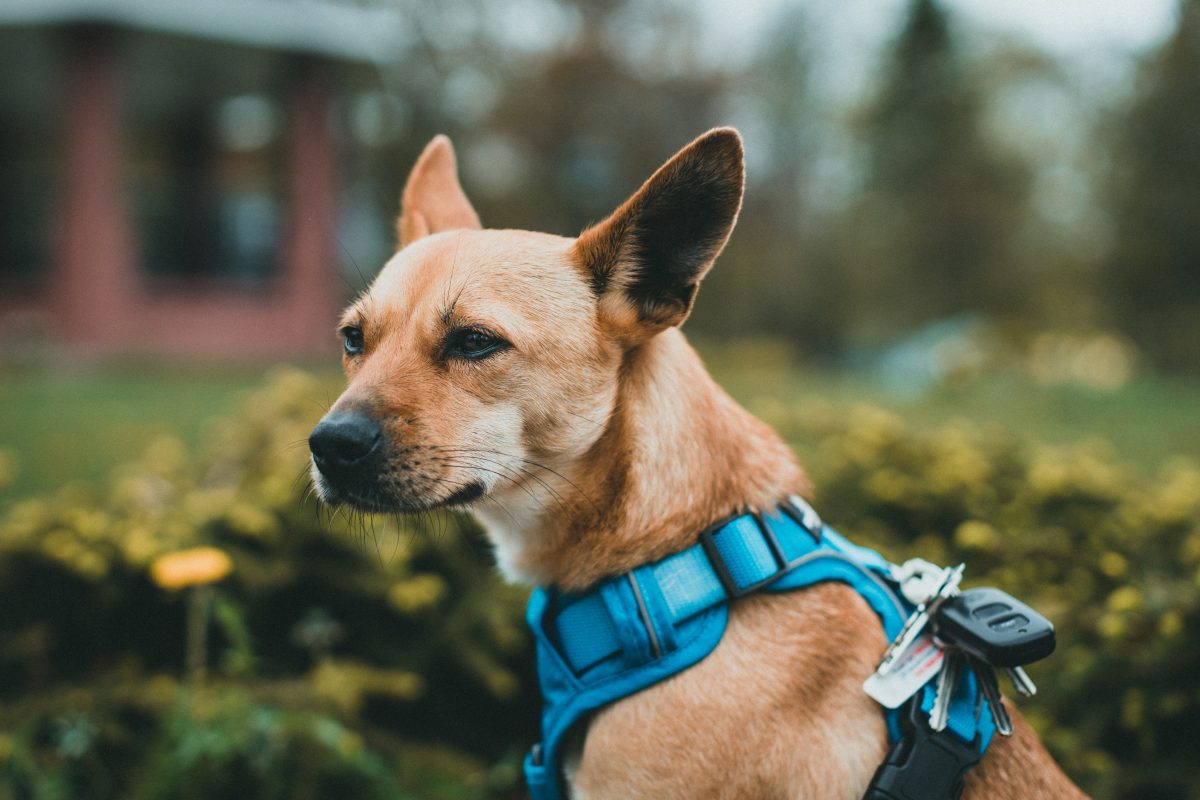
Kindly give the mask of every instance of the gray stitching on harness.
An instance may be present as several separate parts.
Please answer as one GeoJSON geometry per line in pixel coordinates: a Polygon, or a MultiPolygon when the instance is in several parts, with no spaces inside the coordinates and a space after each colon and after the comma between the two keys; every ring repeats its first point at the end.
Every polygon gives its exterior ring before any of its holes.
{"type": "Polygon", "coordinates": [[[642,621],[647,631],[656,658],[662,658],[663,651],[639,585],[633,573],[629,571],[626,575],[632,588],[642,621]]]}
{"type": "Polygon", "coordinates": [[[875,572],[856,561],[853,557],[835,550],[816,550],[789,562],[779,574],[779,578],[782,578],[791,571],[812,561],[824,558],[831,558],[845,562],[856,567],[870,580],[880,588],[891,601],[897,611],[902,617],[907,615],[895,591],[882,580],[875,572]]]}

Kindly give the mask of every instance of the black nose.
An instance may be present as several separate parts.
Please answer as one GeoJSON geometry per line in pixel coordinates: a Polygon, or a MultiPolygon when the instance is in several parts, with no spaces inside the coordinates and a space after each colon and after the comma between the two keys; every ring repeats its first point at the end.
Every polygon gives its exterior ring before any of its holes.
{"type": "Polygon", "coordinates": [[[363,465],[368,457],[378,450],[383,438],[382,430],[369,416],[359,411],[330,413],[315,427],[309,438],[309,446],[318,468],[324,473],[363,465]]]}

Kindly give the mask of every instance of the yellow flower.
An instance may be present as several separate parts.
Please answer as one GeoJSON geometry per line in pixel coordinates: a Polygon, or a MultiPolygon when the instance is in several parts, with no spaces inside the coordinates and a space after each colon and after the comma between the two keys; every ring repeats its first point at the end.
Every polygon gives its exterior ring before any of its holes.
{"type": "Polygon", "coordinates": [[[1107,551],[1100,556],[1099,565],[1101,571],[1107,576],[1111,578],[1119,578],[1125,575],[1128,569],[1128,561],[1121,555],[1112,551],[1107,551]]]}
{"type": "Polygon", "coordinates": [[[1126,691],[1122,698],[1121,709],[1121,720],[1122,726],[1129,730],[1135,730],[1142,726],[1145,716],[1146,697],[1143,691],[1137,688],[1126,691]]]}
{"type": "Polygon", "coordinates": [[[483,674],[483,679],[491,693],[498,698],[505,699],[513,697],[519,689],[519,682],[513,674],[504,669],[490,669],[483,674]]]}
{"type": "Polygon", "coordinates": [[[248,502],[241,501],[232,505],[227,511],[225,517],[229,525],[239,532],[251,536],[267,536],[278,532],[278,522],[275,516],[261,508],[248,502]]]}
{"type": "Polygon", "coordinates": [[[410,613],[435,605],[445,595],[447,587],[443,579],[438,575],[427,573],[414,576],[393,584],[388,593],[388,600],[394,607],[403,612],[410,613]]]}
{"type": "Polygon", "coordinates": [[[151,566],[151,574],[154,581],[161,588],[172,590],[211,583],[222,579],[232,571],[232,561],[224,551],[210,547],[200,547],[167,554],[156,559],[151,566]]]}
{"type": "Polygon", "coordinates": [[[1097,629],[1104,638],[1113,639],[1122,637],[1127,632],[1127,625],[1125,619],[1118,615],[1105,613],[1099,620],[1097,624],[1097,629]]]}
{"type": "Polygon", "coordinates": [[[965,549],[974,549],[988,551],[996,550],[1000,541],[1000,536],[994,528],[986,523],[976,520],[967,520],[960,524],[954,534],[954,540],[957,545],[965,549]]]}
{"type": "Polygon", "coordinates": [[[1131,586],[1122,586],[1113,591],[1107,599],[1108,608],[1115,613],[1131,612],[1139,609],[1143,606],[1143,594],[1138,588],[1131,586]]]}
{"type": "Polygon", "coordinates": [[[1159,619],[1159,633],[1168,638],[1176,636],[1183,631],[1183,622],[1178,613],[1174,611],[1168,611],[1159,619]]]}
{"type": "Polygon", "coordinates": [[[915,489],[914,482],[898,470],[891,468],[883,468],[871,474],[865,481],[865,490],[879,500],[887,502],[897,502],[914,493],[915,489]]]}

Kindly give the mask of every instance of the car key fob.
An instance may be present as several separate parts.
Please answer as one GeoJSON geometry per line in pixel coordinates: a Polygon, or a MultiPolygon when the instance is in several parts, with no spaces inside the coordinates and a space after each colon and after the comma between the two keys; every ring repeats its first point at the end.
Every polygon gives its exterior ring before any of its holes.
{"type": "Polygon", "coordinates": [[[934,619],[936,637],[945,643],[962,649],[995,667],[1017,667],[1045,658],[1055,650],[1056,640],[1053,624],[1044,616],[1005,592],[991,587],[980,587],[964,591],[940,605],[934,619]]]}

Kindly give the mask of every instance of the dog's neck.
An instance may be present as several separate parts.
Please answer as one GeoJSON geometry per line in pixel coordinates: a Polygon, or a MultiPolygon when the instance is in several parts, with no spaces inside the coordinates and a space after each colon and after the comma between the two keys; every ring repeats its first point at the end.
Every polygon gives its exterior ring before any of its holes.
{"type": "Polygon", "coordinates": [[[771,429],[744,410],[715,383],[679,330],[668,329],[626,354],[615,404],[601,436],[583,458],[542,474],[476,509],[496,547],[501,569],[510,579],[574,591],[692,545],[705,527],[735,511],[769,508],[790,492],[806,493],[808,481],[788,447],[771,429]]]}

